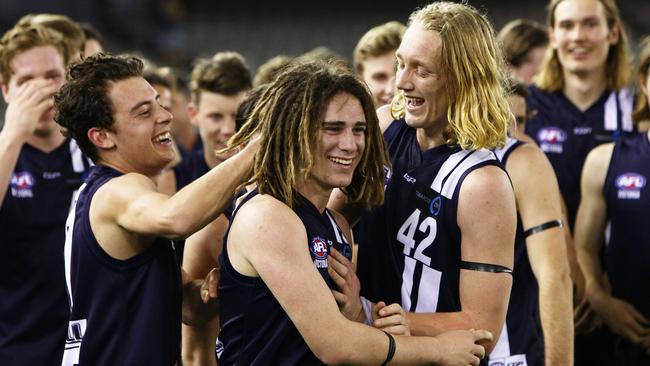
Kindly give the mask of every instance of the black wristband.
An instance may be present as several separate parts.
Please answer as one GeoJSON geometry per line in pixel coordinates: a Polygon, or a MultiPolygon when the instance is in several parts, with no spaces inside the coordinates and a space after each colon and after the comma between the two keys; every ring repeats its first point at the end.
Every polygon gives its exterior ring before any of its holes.
{"type": "Polygon", "coordinates": [[[383,332],[388,336],[389,340],[389,346],[387,354],[386,359],[382,364],[382,366],[387,366],[394,356],[396,348],[396,343],[394,337],[389,333],[385,331],[383,332]]]}
{"type": "Polygon", "coordinates": [[[558,220],[552,220],[541,224],[530,228],[524,231],[524,237],[527,237],[538,233],[551,228],[558,227],[562,227],[563,225],[562,220],[556,219],[558,220]]]}
{"type": "Polygon", "coordinates": [[[478,271],[494,273],[503,273],[512,274],[512,270],[509,268],[504,266],[492,264],[476,262],[460,261],[460,267],[461,269],[478,271]]]}

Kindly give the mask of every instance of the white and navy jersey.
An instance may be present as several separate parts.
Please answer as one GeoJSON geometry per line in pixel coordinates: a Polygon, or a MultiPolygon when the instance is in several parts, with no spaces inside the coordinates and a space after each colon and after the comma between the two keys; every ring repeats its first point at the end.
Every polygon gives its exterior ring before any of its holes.
{"type": "Polygon", "coordinates": [[[525,126],[525,132],[534,139],[547,156],[553,167],[557,177],[561,193],[567,206],[569,224],[572,229],[580,200],[580,180],[583,165],[587,155],[593,148],[600,144],[613,141],[615,136],[621,135],[634,129],[631,117],[633,105],[633,94],[625,88],[620,91],[605,91],[601,97],[590,107],[584,111],[579,110],[562,92],[545,92],[531,85],[527,102],[527,108],[534,114],[525,126]]]}
{"type": "MultiPolygon", "coordinates": [[[[513,281],[506,320],[499,338],[487,361],[488,365],[544,366],[544,350],[543,335],[539,315],[539,304],[538,285],[529,261],[521,220],[518,213],[514,254],[513,281]]],[[[510,137],[508,137],[505,147],[495,150],[495,153],[504,166],[511,153],[525,143],[510,137]]]]}
{"type": "Polygon", "coordinates": [[[107,254],[99,244],[92,230],[89,217],[89,208],[95,192],[109,180],[123,173],[102,165],[91,168],[89,177],[74,200],[74,207],[70,212],[66,226],[65,261],[65,272],[69,295],[70,317],[62,366],[82,365],[96,366],[107,365],[175,365],[180,357],[181,297],[181,276],[171,241],[158,237],[146,251],[126,260],[118,260],[107,254]]]}
{"type": "Polygon", "coordinates": [[[613,296],[622,299],[631,304],[646,317],[650,317],[650,286],[648,280],[650,276],[650,227],[649,223],[650,211],[650,188],[647,183],[650,178],[650,143],[646,132],[623,138],[615,144],[604,186],[604,197],[606,201],[609,237],[605,252],[606,269],[611,283],[613,296]]]}
{"type": "MultiPolygon", "coordinates": [[[[235,270],[228,258],[228,234],[226,234],[220,259],[220,282],[218,292],[220,315],[220,332],[217,347],[218,364],[222,366],[233,365],[318,365],[322,364],[311,351],[300,334],[270,290],[261,278],[245,276],[235,270]]],[[[302,221],[306,230],[308,239],[304,249],[309,251],[315,267],[331,289],[336,286],[329,277],[327,258],[332,246],[351,259],[351,248],[331,213],[326,209],[322,214],[309,200],[302,198],[294,206],[294,211],[302,221]]],[[[258,193],[255,189],[245,197],[232,215],[236,215],[239,208],[258,193]]],[[[259,250],[264,250],[262,242],[259,250]]]]}
{"type": "Polygon", "coordinates": [[[403,120],[393,121],[384,134],[392,164],[391,169],[387,169],[387,177],[384,205],[366,214],[363,220],[369,220],[360,239],[358,271],[363,295],[373,301],[400,302],[405,310],[413,312],[460,312],[459,283],[461,234],[457,221],[457,207],[460,188],[466,176],[474,170],[489,165],[502,167],[493,152],[486,150],[466,151],[459,147],[441,146],[421,152],[416,137],[416,129],[409,127],[403,120]]]}
{"type": "Polygon", "coordinates": [[[23,145],[0,208],[0,232],[2,236],[0,243],[0,284],[0,365],[59,365],[62,357],[61,345],[64,341],[68,314],[63,266],[64,228],[73,193],[82,183],[83,175],[90,164],[73,140],[67,139],[59,147],[48,153],[41,151],[27,144],[23,145]]]}

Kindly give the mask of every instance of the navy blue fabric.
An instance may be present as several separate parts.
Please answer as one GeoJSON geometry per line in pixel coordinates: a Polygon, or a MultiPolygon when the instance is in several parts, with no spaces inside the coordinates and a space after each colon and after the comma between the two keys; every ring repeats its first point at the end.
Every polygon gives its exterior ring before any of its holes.
{"type": "Polygon", "coordinates": [[[65,345],[64,365],[174,365],[180,358],[181,298],[181,276],[171,240],[156,238],[149,249],[127,260],[118,260],[108,255],[98,243],[90,225],[89,208],[95,192],[104,184],[122,173],[105,166],[92,167],[88,180],[79,195],[74,212],[76,218],[72,224],[72,237],[70,255],[66,260],[70,275],[71,314],[68,335],[65,345]],[[78,360],[72,355],[78,351],[78,360]]]}
{"type": "Polygon", "coordinates": [[[66,298],[63,253],[65,234],[64,228],[73,193],[82,183],[82,172],[74,172],[71,151],[72,140],[68,140],[52,152],[46,153],[26,144],[22,148],[3,202],[0,208],[0,231],[2,235],[0,242],[0,334],[0,365],[60,365],[69,311],[66,298]]]}
{"type": "MultiPolygon", "coordinates": [[[[221,329],[217,348],[218,362],[220,366],[229,365],[318,365],[322,364],[311,351],[298,331],[262,279],[258,277],[249,277],[241,274],[232,266],[228,257],[228,235],[226,235],[220,260],[221,279],[218,293],[221,329]]],[[[338,225],[331,223],[332,216],[327,210],[322,213],[306,199],[302,198],[294,207],[294,211],[302,221],[307,232],[308,241],[305,249],[309,251],[315,267],[331,289],[335,286],[327,271],[327,258],[332,246],[351,257],[351,248],[345,240],[340,240],[342,233],[338,225]]],[[[236,217],[237,210],[258,193],[254,191],[247,195],[233,213],[236,217]]],[[[264,250],[264,243],[259,243],[259,250],[264,250]]]]}

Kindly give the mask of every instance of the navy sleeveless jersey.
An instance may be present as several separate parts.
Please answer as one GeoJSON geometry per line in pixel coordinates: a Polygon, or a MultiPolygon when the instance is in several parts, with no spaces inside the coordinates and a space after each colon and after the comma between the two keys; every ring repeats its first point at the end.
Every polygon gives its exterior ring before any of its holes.
{"type": "Polygon", "coordinates": [[[91,169],[89,177],[76,198],[66,224],[65,271],[71,311],[63,361],[63,366],[82,365],[174,365],[180,358],[181,300],[181,276],[171,241],[159,238],[145,251],[127,260],[118,260],[110,256],[101,248],[90,226],[89,209],[94,194],[103,184],[122,173],[105,166],[96,166],[91,169]]]}
{"type": "Polygon", "coordinates": [[[590,107],[586,111],[581,111],[560,92],[545,92],[531,85],[527,102],[527,108],[535,114],[526,124],[525,133],[534,138],[540,147],[546,154],[553,167],[557,177],[561,193],[567,206],[569,224],[572,229],[580,200],[580,181],[583,164],[589,151],[599,144],[613,141],[615,135],[619,135],[633,130],[631,115],[633,104],[633,95],[629,90],[623,89],[617,92],[607,91],[590,107]]]}
{"type": "Polygon", "coordinates": [[[64,234],[65,221],[71,204],[73,193],[82,183],[82,175],[90,164],[73,140],[66,139],[63,144],[48,154],[27,144],[23,145],[0,209],[1,254],[0,259],[0,365],[59,365],[62,357],[61,345],[64,341],[69,310],[67,306],[63,260],[64,234]]]}
{"type": "MultiPolygon", "coordinates": [[[[221,329],[217,346],[218,363],[222,366],[229,365],[322,365],[311,351],[290,319],[261,278],[244,276],[235,270],[228,259],[227,233],[220,258],[221,278],[219,288],[220,323],[221,329]]],[[[351,248],[331,213],[327,209],[322,213],[306,199],[302,198],[294,207],[294,211],[302,221],[306,229],[308,239],[305,249],[309,251],[315,267],[331,289],[335,286],[328,274],[327,258],[332,246],[351,259],[351,248]]],[[[257,194],[257,189],[245,196],[233,215],[237,215],[237,210],[251,198],[257,194]]]]}
{"type": "Polygon", "coordinates": [[[363,232],[359,242],[359,264],[358,271],[363,295],[373,301],[400,302],[405,310],[413,312],[453,312],[461,310],[459,295],[460,250],[461,235],[456,218],[459,190],[466,176],[474,170],[487,165],[502,167],[493,152],[486,150],[467,151],[460,148],[443,145],[422,152],[416,139],[416,130],[410,127],[403,120],[393,121],[384,134],[392,165],[387,171],[384,205],[364,215],[363,220],[368,220],[364,228],[372,228],[363,232]]]}
{"type": "Polygon", "coordinates": [[[176,180],[176,185],[177,191],[181,189],[187,185],[200,177],[209,171],[210,169],[205,161],[203,154],[203,149],[189,150],[182,158],[181,162],[174,167],[173,168],[176,180]]]}
{"type": "MultiPolygon", "coordinates": [[[[543,335],[539,315],[539,292],[537,282],[529,262],[524,234],[520,218],[518,214],[514,258],[513,281],[508,309],[505,323],[499,339],[489,357],[487,365],[497,365],[544,366],[544,350],[543,335]]],[[[495,150],[495,153],[504,166],[511,153],[525,143],[510,137],[503,148],[495,150]]]]}
{"type": "Polygon", "coordinates": [[[610,236],[605,251],[605,258],[607,265],[607,271],[612,287],[612,295],[631,304],[646,317],[650,319],[650,290],[647,280],[650,276],[650,227],[648,219],[650,215],[650,188],[647,183],[650,178],[650,143],[647,132],[623,138],[615,144],[604,186],[604,196],[606,201],[608,225],[610,236]]]}

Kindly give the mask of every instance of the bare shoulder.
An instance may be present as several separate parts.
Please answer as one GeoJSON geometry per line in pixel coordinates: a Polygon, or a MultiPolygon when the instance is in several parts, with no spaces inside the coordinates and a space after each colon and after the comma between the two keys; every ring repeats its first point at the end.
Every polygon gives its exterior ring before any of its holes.
{"type": "Polygon", "coordinates": [[[460,195],[459,199],[462,203],[464,196],[472,195],[474,197],[484,196],[483,200],[485,200],[496,195],[499,196],[506,194],[512,194],[512,190],[508,176],[504,170],[497,166],[493,165],[486,165],[470,172],[464,180],[460,190],[460,195]]]}
{"type": "Polygon", "coordinates": [[[506,163],[506,170],[511,177],[518,174],[524,175],[526,176],[530,174],[549,173],[548,169],[553,169],[548,159],[542,150],[535,145],[529,144],[524,144],[512,151],[506,163]]]}
{"type": "Polygon", "coordinates": [[[138,198],[142,197],[143,193],[150,192],[158,192],[155,184],[151,179],[141,174],[133,173],[129,173],[114,178],[110,180],[97,190],[93,199],[93,204],[94,208],[100,208],[100,211],[108,210],[113,211],[120,211],[138,198]]]}
{"type": "Polygon", "coordinates": [[[585,169],[589,168],[606,170],[609,165],[613,151],[614,143],[608,143],[606,144],[602,144],[591,150],[587,157],[585,161],[585,169]]]}
{"type": "Polygon", "coordinates": [[[269,237],[281,237],[296,228],[301,228],[304,232],[304,226],[301,220],[289,206],[269,195],[260,194],[252,198],[238,209],[237,213],[233,219],[231,231],[238,231],[242,229],[250,235],[263,235],[269,237]]]}
{"type": "Polygon", "coordinates": [[[382,132],[383,132],[387,129],[390,124],[394,119],[391,113],[391,108],[390,104],[381,107],[377,109],[377,114],[379,121],[379,125],[382,132]]]}

